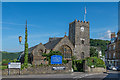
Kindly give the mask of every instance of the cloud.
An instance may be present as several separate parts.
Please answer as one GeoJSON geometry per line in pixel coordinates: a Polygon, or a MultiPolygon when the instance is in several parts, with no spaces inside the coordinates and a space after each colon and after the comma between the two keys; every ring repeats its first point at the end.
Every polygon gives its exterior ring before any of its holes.
{"type": "Polygon", "coordinates": [[[106,37],[110,39],[111,37],[111,31],[109,29],[106,33],[106,37]]]}
{"type": "Polygon", "coordinates": [[[109,30],[105,31],[107,32],[99,33],[99,39],[103,39],[106,40],[111,39],[111,30],[109,30]]]}

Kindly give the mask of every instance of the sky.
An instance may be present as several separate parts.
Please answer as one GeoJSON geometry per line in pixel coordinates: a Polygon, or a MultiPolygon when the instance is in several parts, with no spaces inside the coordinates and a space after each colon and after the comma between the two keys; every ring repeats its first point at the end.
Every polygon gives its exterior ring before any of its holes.
{"type": "Polygon", "coordinates": [[[75,19],[80,20],[84,20],[85,6],[86,6],[87,13],[86,16],[86,21],[89,21],[90,23],[90,38],[97,39],[110,40],[110,33],[113,32],[118,32],[118,3],[116,2],[83,2],[39,2],[3,2],[2,5],[2,51],[15,52],[21,51],[24,50],[24,46],[19,44],[18,36],[22,36],[23,38],[22,42],[24,45],[25,25],[27,19],[28,27],[28,41],[29,47],[35,46],[36,45],[40,43],[42,43],[44,44],[48,42],[50,36],[51,37],[63,37],[65,34],[66,31],[68,36],[69,32],[69,23],[74,21],[75,19]]]}

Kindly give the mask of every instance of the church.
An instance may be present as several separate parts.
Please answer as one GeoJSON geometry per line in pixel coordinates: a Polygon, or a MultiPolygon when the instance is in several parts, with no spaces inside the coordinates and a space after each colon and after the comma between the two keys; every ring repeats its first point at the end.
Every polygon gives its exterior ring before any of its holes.
{"type": "MultiPolygon", "coordinates": [[[[71,57],[74,56],[78,59],[76,60],[79,60],[90,56],[90,37],[89,26],[89,22],[83,21],[82,21],[75,19],[73,22],[69,23],[69,34],[67,37],[66,34],[62,37],[50,37],[48,42],[45,44],[43,44],[41,43],[28,49],[29,54],[28,57],[29,60],[31,64],[37,65],[44,64],[48,64],[48,61],[43,60],[45,59],[46,58],[42,56],[42,53],[46,53],[46,54],[50,52],[51,50],[54,51],[59,51],[64,55],[64,59],[67,60],[71,60],[71,57]]],[[[22,53],[19,57],[19,59],[22,63],[24,60],[24,52],[22,52],[22,53]]]]}

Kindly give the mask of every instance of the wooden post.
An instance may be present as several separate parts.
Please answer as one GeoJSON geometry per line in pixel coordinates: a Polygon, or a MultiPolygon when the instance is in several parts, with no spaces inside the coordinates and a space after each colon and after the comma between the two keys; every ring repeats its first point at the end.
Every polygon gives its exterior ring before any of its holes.
{"type": "Polygon", "coordinates": [[[21,69],[19,67],[19,76],[20,74],[21,69]]]}
{"type": "Polygon", "coordinates": [[[10,75],[10,68],[8,68],[8,75],[10,75]]]}

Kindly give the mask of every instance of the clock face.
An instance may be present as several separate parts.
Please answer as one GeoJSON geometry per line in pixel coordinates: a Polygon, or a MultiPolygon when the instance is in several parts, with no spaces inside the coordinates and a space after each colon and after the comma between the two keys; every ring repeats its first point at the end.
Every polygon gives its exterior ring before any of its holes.
{"type": "Polygon", "coordinates": [[[82,25],[81,29],[82,33],[84,31],[84,27],[82,25]]]}

